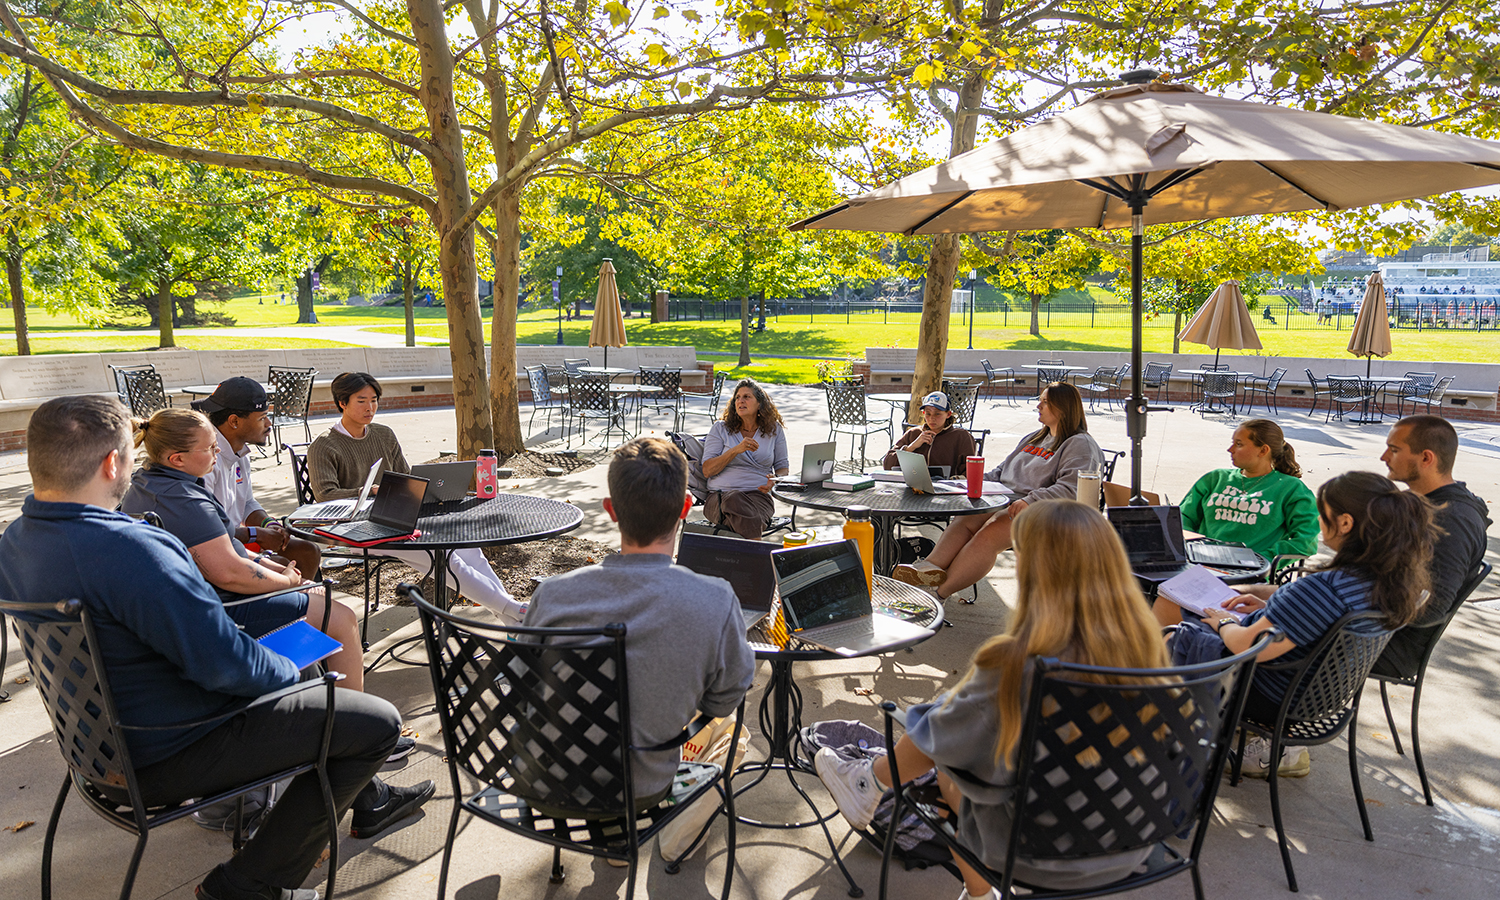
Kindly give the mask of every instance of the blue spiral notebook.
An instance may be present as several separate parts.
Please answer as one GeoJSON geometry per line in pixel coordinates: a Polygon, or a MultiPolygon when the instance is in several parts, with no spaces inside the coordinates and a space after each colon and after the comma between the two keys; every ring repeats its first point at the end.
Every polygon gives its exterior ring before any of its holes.
{"type": "Polygon", "coordinates": [[[258,643],[270,650],[291,660],[299,670],[307,667],[326,658],[341,649],[341,643],[316,629],[303,618],[259,637],[258,643]]]}

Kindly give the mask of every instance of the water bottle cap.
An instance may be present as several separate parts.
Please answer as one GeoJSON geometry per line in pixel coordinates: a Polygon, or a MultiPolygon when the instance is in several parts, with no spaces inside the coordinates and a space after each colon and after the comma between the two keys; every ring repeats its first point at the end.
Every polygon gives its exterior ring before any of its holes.
{"type": "Polygon", "coordinates": [[[872,518],[872,511],[870,507],[859,505],[848,507],[846,511],[846,518],[853,520],[866,520],[872,518]]]}
{"type": "Polygon", "coordinates": [[[492,457],[496,456],[496,452],[492,449],[482,449],[478,452],[478,456],[483,457],[492,457]]]}

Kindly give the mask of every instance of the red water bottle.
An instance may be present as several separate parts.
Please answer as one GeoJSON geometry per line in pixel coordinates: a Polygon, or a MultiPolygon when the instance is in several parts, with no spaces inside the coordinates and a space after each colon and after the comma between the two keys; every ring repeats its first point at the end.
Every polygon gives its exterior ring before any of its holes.
{"type": "Polygon", "coordinates": [[[981,498],[983,491],[982,485],[984,472],[984,458],[980,456],[969,456],[966,460],[967,490],[967,496],[972,499],[981,498]]]}
{"type": "Polygon", "coordinates": [[[496,473],[497,459],[495,451],[491,449],[484,449],[479,451],[476,462],[476,472],[475,476],[476,490],[476,496],[482,500],[492,499],[497,496],[498,486],[496,473]]]}

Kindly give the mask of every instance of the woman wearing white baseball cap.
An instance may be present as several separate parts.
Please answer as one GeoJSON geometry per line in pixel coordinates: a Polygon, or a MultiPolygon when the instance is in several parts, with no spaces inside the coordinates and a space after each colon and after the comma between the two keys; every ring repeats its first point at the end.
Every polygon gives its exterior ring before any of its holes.
{"type": "Polygon", "coordinates": [[[922,420],[920,424],[907,430],[896,442],[882,460],[883,469],[893,470],[899,467],[896,451],[903,450],[920,454],[927,460],[928,465],[945,467],[955,477],[960,477],[965,470],[967,457],[975,453],[975,442],[970,432],[956,425],[956,415],[952,412],[948,396],[943,391],[934,391],[923,397],[920,407],[922,420]]]}

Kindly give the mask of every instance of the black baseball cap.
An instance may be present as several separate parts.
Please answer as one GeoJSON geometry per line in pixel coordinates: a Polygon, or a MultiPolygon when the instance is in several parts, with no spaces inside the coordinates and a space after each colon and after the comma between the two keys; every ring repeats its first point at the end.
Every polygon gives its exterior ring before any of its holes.
{"type": "Polygon", "coordinates": [[[224,410],[251,412],[265,411],[268,407],[268,399],[264,387],[257,381],[248,377],[238,376],[222,381],[211,395],[203,399],[195,401],[190,405],[196,410],[209,414],[224,410]]]}

